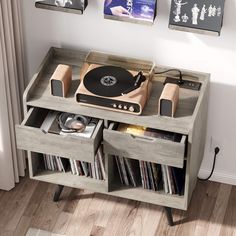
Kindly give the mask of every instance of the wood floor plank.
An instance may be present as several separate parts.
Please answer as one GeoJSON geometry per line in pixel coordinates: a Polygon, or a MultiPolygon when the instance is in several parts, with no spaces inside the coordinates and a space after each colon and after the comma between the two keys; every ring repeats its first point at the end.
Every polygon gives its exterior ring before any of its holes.
{"type": "MultiPolygon", "coordinates": [[[[174,226],[171,227],[167,226],[165,226],[169,229],[167,230],[166,231],[166,235],[169,236],[178,236],[181,234],[178,234],[179,229],[181,224],[180,222],[184,222],[184,220],[186,217],[186,211],[182,211],[177,209],[173,209],[172,213],[173,211],[174,226]]],[[[166,223],[167,225],[167,220],[166,223]]],[[[166,216],[165,217],[166,219],[166,216]]]]}
{"type": "Polygon", "coordinates": [[[72,217],[72,214],[67,212],[62,211],[59,215],[58,214],[57,220],[54,226],[52,231],[53,233],[62,234],[66,234],[67,229],[69,225],[70,221],[72,217]]]}
{"type": "Polygon", "coordinates": [[[134,219],[129,231],[127,235],[134,236],[140,236],[145,235],[154,236],[158,226],[160,225],[160,221],[163,214],[163,212],[162,207],[153,205],[151,204],[144,203],[140,203],[139,207],[138,208],[137,213],[134,219]]]}
{"type": "Polygon", "coordinates": [[[193,236],[197,235],[218,236],[236,236],[236,186],[222,184],[210,182],[198,182],[191,201],[188,211],[173,210],[173,214],[175,226],[169,227],[164,213],[162,207],[101,194],[97,194],[84,190],[65,188],[62,193],[61,200],[56,204],[52,200],[56,186],[51,184],[34,181],[25,177],[16,188],[9,192],[0,191],[0,236],[24,236],[29,228],[34,228],[48,231],[53,233],[50,235],[83,236],[193,236]]]}
{"type": "Polygon", "coordinates": [[[22,216],[20,219],[20,220],[14,232],[14,235],[21,236],[25,236],[27,232],[30,227],[31,217],[26,216],[22,216]]]}
{"type": "Polygon", "coordinates": [[[1,199],[0,210],[0,228],[6,227],[5,226],[5,225],[8,220],[7,215],[9,215],[8,209],[12,204],[13,203],[15,198],[21,193],[23,188],[24,188],[25,184],[27,184],[27,181],[31,181],[27,178],[23,178],[19,185],[18,183],[15,188],[10,191],[4,191],[4,193],[1,199]]]}
{"type": "Polygon", "coordinates": [[[75,211],[70,220],[69,225],[66,232],[66,235],[73,236],[81,235],[86,236],[90,235],[90,233],[92,229],[91,222],[94,222],[94,218],[93,215],[90,215],[89,210],[89,208],[93,199],[94,195],[94,193],[90,193],[92,192],[86,190],[82,190],[80,196],[80,198],[75,211]]]}
{"type": "Polygon", "coordinates": [[[103,236],[105,229],[102,227],[98,226],[94,226],[92,229],[91,234],[90,232],[90,236],[103,236]]]}
{"type": "MultiPolygon", "coordinates": [[[[55,192],[56,186],[52,184],[48,184],[48,188],[43,197],[40,204],[32,218],[31,226],[37,228],[48,231],[52,231],[55,224],[57,220],[57,218],[61,211],[62,211],[65,204],[66,200],[61,200],[57,202],[53,202],[53,197],[55,192]]],[[[70,191],[68,187],[65,192],[63,189],[62,195],[62,199],[66,199],[66,195],[68,198],[70,191]]]]}
{"type": "Polygon", "coordinates": [[[198,182],[196,186],[196,188],[193,194],[189,207],[188,211],[185,212],[184,218],[180,221],[175,223],[179,225],[178,230],[177,228],[176,236],[180,236],[178,235],[185,236],[190,236],[194,235],[195,230],[198,217],[199,217],[199,210],[201,206],[202,200],[203,199],[210,184],[209,182],[198,182]]]}
{"type": "Polygon", "coordinates": [[[82,190],[78,189],[74,189],[76,188],[72,189],[71,190],[71,191],[66,202],[64,207],[63,210],[65,212],[73,214],[74,213],[80,198],[80,194],[82,190]]]}
{"type": "Polygon", "coordinates": [[[94,224],[99,227],[105,228],[109,221],[113,210],[116,203],[116,198],[112,196],[109,196],[104,194],[96,193],[92,202],[92,208],[95,210],[94,214],[96,214],[95,220],[94,224]]]}
{"type": "Polygon", "coordinates": [[[30,199],[36,187],[36,186],[32,180],[31,182],[28,178],[24,183],[17,195],[16,193],[14,197],[9,203],[8,201],[7,208],[6,206],[4,213],[3,211],[3,216],[0,216],[2,218],[3,218],[1,221],[4,226],[5,230],[14,231],[16,228],[24,211],[27,206],[30,199]]]}
{"type": "Polygon", "coordinates": [[[116,236],[121,235],[126,235],[121,233],[120,231],[127,230],[127,228],[123,229],[121,228],[126,227],[127,216],[128,218],[130,213],[133,218],[133,209],[136,213],[137,209],[137,202],[128,200],[127,199],[117,198],[117,200],[115,206],[112,211],[110,219],[107,224],[105,229],[104,236],[108,236],[112,235],[116,236]]]}
{"type": "Polygon", "coordinates": [[[48,183],[42,182],[37,182],[37,184],[34,193],[33,193],[29,202],[23,214],[25,216],[32,217],[42,201],[43,197],[44,197],[46,192],[47,192],[48,187],[48,183]]]}
{"type": "Polygon", "coordinates": [[[233,186],[231,192],[228,203],[225,216],[223,222],[220,233],[220,236],[232,236],[234,233],[236,226],[236,203],[236,186],[233,186]]]}
{"type": "Polygon", "coordinates": [[[5,192],[6,191],[0,190],[0,202],[1,200],[1,199],[3,196],[5,192]]]}
{"type": "Polygon", "coordinates": [[[12,231],[6,230],[2,228],[0,228],[1,235],[0,233],[1,236],[17,236],[13,234],[15,233],[12,231]]]}
{"type": "Polygon", "coordinates": [[[219,190],[221,185],[219,183],[213,182],[208,186],[208,188],[203,199],[200,201],[202,201],[201,206],[199,209],[199,214],[198,219],[196,223],[196,227],[195,229],[194,236],[200,236],[204,235],[207,231],[209,226],[211,216],[215,205],[219,190]]]}
{"type": "Polygon", "coordinates": [[[125,212],[123,212],[122,220],[118,226],[116,230],[116,231],[115,235],[119,236],[120,235],[129,235],[130,229],[135,218],[140,204],[140,202],[134,201],[129,201],[125,210],[125,212]]]}
{"type": "Polygon", "coordinates": [[[208,229],[207,236],[213,236],[211,235],[217,236],[220,234],[221,226],[223,222],[225,214],[229,199],[232,187],[231,185],[223,184],[221,184],[220,187],[217,197],[215,205],[210,220],[209,228],[208,229]]]}

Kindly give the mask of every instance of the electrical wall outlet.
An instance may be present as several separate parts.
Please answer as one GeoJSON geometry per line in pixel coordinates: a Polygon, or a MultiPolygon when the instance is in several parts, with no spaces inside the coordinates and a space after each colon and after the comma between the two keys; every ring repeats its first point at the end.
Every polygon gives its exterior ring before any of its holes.
{"type": "Polygon", "coordinates": [[[210,142],[210,152],[214,153],[215,152],[215,148],[218,147],[219,147],[221,151],[221,144],[217,141],[219,140],[214,139],[216,138],[211,137],[210,142]]]}

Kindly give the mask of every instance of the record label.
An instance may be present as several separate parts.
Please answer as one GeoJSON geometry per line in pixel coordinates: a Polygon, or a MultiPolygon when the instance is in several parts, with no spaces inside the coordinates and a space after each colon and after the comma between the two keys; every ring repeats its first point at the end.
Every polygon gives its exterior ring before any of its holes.
{"type": "Polygon", "coordinates": [[[114,97],[121,96],[124,91],[125,91],[134,85],[134,78],[132,74],[128,71],[123,68],[114,66],[101,66],[90,71],[86,74],[83,80],[84,86],[85,86],[87,90],[96,95],[110,97],[114,97]]]}

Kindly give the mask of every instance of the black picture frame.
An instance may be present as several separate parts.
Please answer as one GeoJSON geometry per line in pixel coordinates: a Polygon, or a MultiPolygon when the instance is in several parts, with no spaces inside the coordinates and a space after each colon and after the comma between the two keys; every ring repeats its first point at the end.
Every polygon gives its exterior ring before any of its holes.
{"type": "Polygon", "coordinates": [[[171,0],[171,6],[169,18],[169,28],[183,31],[206,34],[215,35],[219,36],[220,35],[223,22],[224,8],[225,0],[171,0]]]}

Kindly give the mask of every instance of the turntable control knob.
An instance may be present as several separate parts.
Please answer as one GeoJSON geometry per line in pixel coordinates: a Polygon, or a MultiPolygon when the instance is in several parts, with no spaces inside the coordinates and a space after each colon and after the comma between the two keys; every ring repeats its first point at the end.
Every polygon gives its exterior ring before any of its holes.
{"type": "Polygon", "coordinates": [[[128,108],[125,104],[123,108],[125,109],[123,110],[125,110],[129,109],[128,108]]]}
{"type": "Polygon", "coordinates": [[[134,112],[134,108],[135,107],[131,106],[129,107],[129,111],[134,112]]]}
{"type": "Polygon", "coordinates": [[[122,109],[122,105],[120,103],[118,106],[119,109],[122,109]]]}
{"type": "Polygon", "coordinates": [[[113,104],[113,108],[117,108],[117,104],[113,104]]]}

